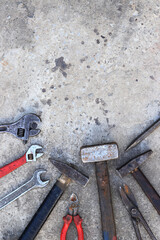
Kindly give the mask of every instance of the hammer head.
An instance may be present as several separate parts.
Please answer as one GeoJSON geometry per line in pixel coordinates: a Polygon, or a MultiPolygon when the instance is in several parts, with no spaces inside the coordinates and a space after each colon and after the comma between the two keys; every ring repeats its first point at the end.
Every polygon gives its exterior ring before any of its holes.
{"type": "Polygon", "coordinates": [[[137,156],[129,161],[124,165],[118,169],[117,170],[117,171],[120,175],[122,177],[126,176],[127,174],[131,173],[137,169],[152,153],[152,150],[148,150],[147,152],[142,153],[142,154],[137,156]]]}
{"type": "Polygon", "coordinates": [[[72,180],[78,183],[83,186],[84,186],[88,183],[89,179],[88,177],[78,171],[67,164],[63,163],[63,162],[52,159],[50,159],[54,166],[63,174],[72,180]]]}
{"type": "Polygon", "coordinates": [[[82,147],[81,150],[81,158],[84,163],[95,162],[105,161],[115,159],[119,158],[118,157],[118,147],[116,143],[109,143],[111,144],[95,145],[96,146],[82,147]]]}

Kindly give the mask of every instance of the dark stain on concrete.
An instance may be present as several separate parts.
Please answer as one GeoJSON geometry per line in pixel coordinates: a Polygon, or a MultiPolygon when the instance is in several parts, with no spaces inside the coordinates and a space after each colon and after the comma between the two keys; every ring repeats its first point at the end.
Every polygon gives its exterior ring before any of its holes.
{"type": "Polygon", "coordinates": [[[25,112],[25,110],[22,106],[19,110],[21,112],[25,112]]]}
{"type": "Polygon", "coordinates": [[[98,118],[99,117],[95,118],[94,119],[94,120],[97,126],[98,124],[98,126],[102,124],[100,122],[98,118]]]}
{"type": "Polygon", "coordinates": [[[152,75],[149,77],[153,80],[155,80],[154,76],[152,75]]]}
{"type": "Polygon", "coordinates": [[[44,87],[42,90],[43,93],[47,91],[46,90],[44,87]]]}
{"type": "Polygon", "coordinates": [[[51,99],[48,99],[46,103],[50,106],[51,106],[51,99]]]}
{"type": "Polygon", "coordinates": [[[65,97],[65,101],[68,101],[70,99],[67,97],[65,97]]]}
{"type": "Polygon", "coordinates": [[[88,59],[88,56],[86,56],[82,58],[80,60],[81,64],[82,63],[88,59]]]}
{"type": "Polygon", "coordinates": [[[12,234],[14,233],[8,230],[7,232],[3,234],[3,236],[2,240],[16,240],[17,239],[15,235],[16,234],[12,234]]]}
{"type": "Polygon", "coordinates": [[[20,2],[17,2],[18,6],[20,4],[22,4],[22,7],[26,10],[27,14],[27,15],[29,18],[33,18],[34,16],[35,11],[35,7],[31,5],[31,4],[24,0],[20,2]]]}
{"type": "Polygon", "coordinates": [[[98,105],[100,103],[100,99],[98,98],[97,97],[95,101],[98,105]]]}
{"type": "Polygon", "coordinates": [[[46,100],[44,99],[42,99],[40,100],[43,105],[46,105],[46,100]]]}
{"type": "Polygon", "coordinates": [[[134,22],[134,17],[130,17],[129,20],[129,22],[132,22],[130,23],[134,22]]]}
{"type": "Polygon", "coordinates": [[[39,103],[37,102],[35,102],[33,106],[33,107],[38,108],[39,108],[39,103]]]}
{"type": "Polygon", "coordinates": [[[50,63],[48,59],[44,61],[46,62],[44,63],[49,64],[50,63]]]}
{"type": "Polygon", "coordinates": [[[106,105],[105,101],[101,98],[96,98],[95,100],[96,104],[100,104],[99,103],[104,106],[106,105]]]}
{"type": "Polygon", "coordinates": [[[67,73],[64,71],[60,69],[60,71],[65,78],[67,77],[67,73]]]}
{"type": "Polygon", "coordinates": [[[99,33],[97,29],[95,27],[94,32],[97,34],[95,35],[99,35],[99,33]]]}
{"type": "Polygon", "coordinates": [[[65,57],[61,57],[57,59],[55,59],[55,65],[56,63],[55,67],[52,68],[52,72],[54,72],[58,70],[59,69],[63,76],[66,77],[67,77],[67,73],[64,71],[70,68],[71,64],[69,64],[65,63],[64,58],[65,57]]]}
{"type": "Polygon", "coordinates": [[[109,122],[109,118],[106,118],[106,119],[108,126],[109,130],[115,127],[117,125],[113,124],[110,124],[109,122]]]}
{"type": "Polygon", "coordinates": [[[103,111],[103,115],[106,116],[108,112],[108,110],[102,109],[103,111]]]}

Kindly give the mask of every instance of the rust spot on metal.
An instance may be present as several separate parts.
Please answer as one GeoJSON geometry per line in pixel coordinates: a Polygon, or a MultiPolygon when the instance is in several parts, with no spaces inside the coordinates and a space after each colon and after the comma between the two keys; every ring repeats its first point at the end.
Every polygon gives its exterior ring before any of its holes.
{"type": "Polygon", "coordinates": [[[125,184],[124,187],[126,193],[128,194],[129,192],[128,186],[125,184]]]}

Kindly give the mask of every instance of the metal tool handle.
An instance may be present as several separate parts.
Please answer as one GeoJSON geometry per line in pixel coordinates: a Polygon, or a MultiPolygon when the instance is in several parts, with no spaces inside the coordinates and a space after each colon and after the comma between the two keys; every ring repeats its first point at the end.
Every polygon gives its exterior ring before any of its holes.
{"type": "Polygon", "coordinates": [[[144,218],[140,212],[138,212],[138,217],[141,223],[142,225],[143,223],[144,228],[145,228],[149,235],[152,240],[157,240],[150,228],[144,218]]]}
{"type": "Polygon", "coordinates": [[[5,197],[0,200],[0,209],[1,209],[6,206],[10,203],[12,202],[27,192],[35,187],[35,184],[33,184],[33,178],[26,183],[21,186],[9,194],[5,196],[5,197]]]}
{"type": "Polygon", "coordinates": [[[21,166],[26,163],[26,153],[25,155],[18,159],[8,164],[3,167],[0,168],[0,178],[1,178],[13,171],[21,166]]]}
{"type": "Polygon", "coordinates": [[[133,226],[135,230],[136,236],[138,240],[142,240],[140,232],[138,226],[138,222],[134,219],[132,219],[133,226]]]}
{"type": "Polygon", "coordinates": [[[64,189],[61,189],[56,183],[51,190],[39,208],[26,228],[19,239],[20,240],[33,240],[36,236],[45,222],[51,212],[58,200],[60,198],[64,191],[64,189]]]}
{"type": "Polygon", "coordinates": [[[160,216],[160,197],[149,181],[140,169],[138,169],[140,168],[136,169],[136,171],[133,171],[132,174],[133,176],[136,180],[152,204],[157,211],[160,216]]]}
{"type": "Polygon", "coordinates": [[[108,169],[107,162],[102,162],[100,163],[96,163],[96,172],[98,188],[99,193],[99,197],[101,212],[101,218],[103,235],[103,239],[106,240],[116,240],[116,230],[113,211],[112,205],[111,192],[109,181],[109,174],[108,169]]]}

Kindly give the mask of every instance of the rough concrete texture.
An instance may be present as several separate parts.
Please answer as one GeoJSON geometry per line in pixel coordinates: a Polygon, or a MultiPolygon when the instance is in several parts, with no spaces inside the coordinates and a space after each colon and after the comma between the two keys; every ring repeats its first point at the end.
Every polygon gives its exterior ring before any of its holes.
{"type": "MultiPolygon", "coordinates": [[[[160,220],[159,216],[134,179],[130,175],[121,180],[114,170],[136,154],[151,148],[154,152],[141,168],[160,194],[160,173],[159,152],[160,129],[158,129],[138,146],[125,154],[124,150],[130,142],[143,130],[159,117],[160,107],[159,86],[160,74],[160,42],[160,4],[158,0],[149,1],[145,0],[111,0],[88,1],[84,0],[74,1],[67,1],[49,0],[43,1],[35,0],[7,1],[3,0],[0,4],[0,103],[1,111],[0,124],[16,120],[25,114],[32,112],[40,115],[42,120],[41,133],[36,137],[30,139],[27,145],[9,134],[1,134],[0,143],[1,166],[11,162],[24,154],[31,144],[41,144],[45,150],[45,155],[36,162],[27,164],[1,179],[1,197],[23,183],[31,177],[35,169],[42,167],[48,171],[44,178],[50,178],[50,184],[45,188],[31,191],[0,211],[0,239],[7,240],[16,240],[20,235],[51,188],[60,174],[47,159],[52,156],[57,159],[74,164],[83,172],[90,176],[90,181],[85,189],[75,183],[71,184],[58,203],[40,232],[36,239],[40,240],[59,239],[63,223],[62,218],[67,212],[68,199],[73,191],[77,194],[80,202],[79,213],[84,220],[83,224],[85,240],[102,240],[100,212],[94,164],[83,164],[80,159],[80,147],[84,145],[90,145],[116,141],[119,146],[120,158],[109,163],[110,175],[118,240],[137,240],[128,213],[122,203],[117,190],[119,185],[123,182],[127,183],[134,193],[141,211],[156,237],[160,240],[160,220]]],[[[71,226],[67,239],[77,239],[75,228],[71,226]]],[[[150,239],[144,229],[141,228],[143,239],[150,239]]]]}

